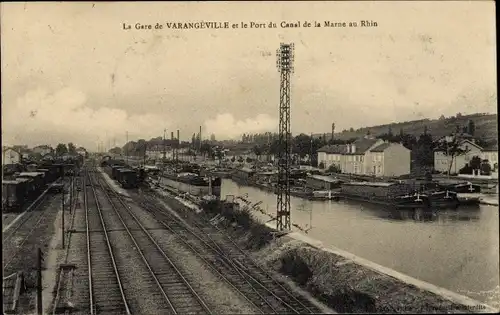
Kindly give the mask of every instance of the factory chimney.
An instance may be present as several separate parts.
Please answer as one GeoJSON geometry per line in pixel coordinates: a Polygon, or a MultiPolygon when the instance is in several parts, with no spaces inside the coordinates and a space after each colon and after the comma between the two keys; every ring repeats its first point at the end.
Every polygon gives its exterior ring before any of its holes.
{"type": "Polygon", "coordinates": [[[333,142],[334,138],[335,124],[336,123],[332,123],[332,127],[330,128],[332,128],[331,133],[331,139],[333,142]]]}
{"type": "Polygon", "coordinates": [[[177,134],[176,149],[176,159],[177,163],[179,159],[179,155],[180,139],[180,132],[181,131],[177,130],[177,134]]]}
{"type": "Polygon", "coordinates": [[[199,139],[200,137],[199,149],[201,152],[202,137],[202,126],[200,126],[199,129],[199,139]]]}

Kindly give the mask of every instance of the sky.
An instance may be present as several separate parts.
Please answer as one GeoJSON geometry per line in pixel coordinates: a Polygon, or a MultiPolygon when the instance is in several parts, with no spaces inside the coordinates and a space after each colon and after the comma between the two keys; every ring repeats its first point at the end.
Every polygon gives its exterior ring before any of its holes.
{"type": "Polygon", "coordinates": [[[295,44],[295,70],[291,78],[291,133],[322,133],[331,131],[331,124],[335,123],[337,131],[392,122],[478,112],[496,113],[496,45],[494,1],[429,2],[277,2],[249,3],[244,2],[112,3],[1,3],[2,142],[7,145],[20,144],[35,145],[73,142],[94,151],[100,141],[106,146],[125,144],[127,131],[129,140],[147,139],[180,129],[180,140],[188,140],[202,125],[202,138],[209,138],[212,133],[218,140],[239,138],[243,134],[278,130],[280,76],[276,68],[276,51],[281,41],[295,44]],[[201,21],[229,22],[230,29],[166,29],[166,22],[197,22],[201,21]],[[378,27],[324,27],[324,22],[358,22],[362,20],[376,21],[378,27]],[[289,23],[319,22],[322,27],[281,28],[282,21],[289,23]],[[265,23],[266,28],[241,28],[241,23],[265,23]],[[154,26],[152,30],[136,30],[135,23],[154,26]],[[277,23],[278,28],[268,28],[269,22],[277,23]],[[158,22],[164,29],[153,29],[158,22]],[[128,30],[124,30],[124,24],[133,26],[128,30]]]}

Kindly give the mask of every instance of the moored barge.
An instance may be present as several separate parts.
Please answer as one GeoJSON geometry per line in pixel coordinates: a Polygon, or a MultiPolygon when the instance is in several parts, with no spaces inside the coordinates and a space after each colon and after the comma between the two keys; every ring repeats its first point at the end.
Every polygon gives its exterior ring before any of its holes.
{"type": "Polygon", "coordinates": [[[401,209],[431,208],[430,198],[426,194],[422,194],[414,192],[411,186],[405,183],[395,182],[350,182],[346,183],[342,183],[339,195],[346,199],[360,201],[401,209]]]}
{"type": "Polygon", "coordinates": [[[210,195],[220,198],[221,192],[221,186],[222,182],[220,177],[210,177],[206,178],[194,173],[182,172],[184,173],[166,173],[161,176],[161,183],[162,183],[181,192],[190,194],[199,197],[210,195]]]}

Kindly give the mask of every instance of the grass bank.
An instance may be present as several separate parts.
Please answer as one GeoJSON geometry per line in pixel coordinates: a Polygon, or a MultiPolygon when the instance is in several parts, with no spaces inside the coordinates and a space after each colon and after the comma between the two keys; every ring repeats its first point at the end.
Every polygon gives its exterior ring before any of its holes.
{"type": "Polygon", "coordinates": [[[357,263],[346,257],[317,248],[306,243],[288,236],[283,236],[253,217],[250,208],[235,208],[215,202],[207,202],[202,207],[206,216],[213,221],[218,220],[218,225],[224,227],[237,242],[250,251],[256,260],[270,268],[290,278],[298,285],[309,292],[319,300],[338,312],[347,313],[373,312],[378,313],[470,313],[486,311],[485,307],[468,299],[454,299],[423,289],[379,271],[357,263]]]}

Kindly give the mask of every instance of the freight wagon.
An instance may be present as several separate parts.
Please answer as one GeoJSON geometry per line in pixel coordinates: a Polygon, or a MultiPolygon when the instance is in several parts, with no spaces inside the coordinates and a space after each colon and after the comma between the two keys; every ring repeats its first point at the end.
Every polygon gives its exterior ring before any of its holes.
{"type": "Polygon", "coordinates": [[[51,183],[55,180],[55,176],[53,174],[49,169],[43,168],[39,168],[35,171],[37,172],[44,173],[44,176],[45,184],[47,184],[47,185],[51,183]]]}
{"type": "Polygon", "coordinates": [[[121,186],[126,189],[133,188],[137,188],[138,186],[138,175],[136,171],[130,169],[122,168],[117,170],[117,179],[121,186]]]}
{"type": "Polygon", "coordinates": [[[33,180],[32,185],[31,194],[37,195],[42,192],[45,186],[44,175],[44,173],[36,172],[23,172],[16,176],[16,180],[18,178],[27,178],[33,180]]]}
{"type": "Polygon", "coordinates": [[[20,178],[16,180],[2,180],[2,211],[15,211],[20,209],[26,202],[28,198],[28,192],[30,180],[20,178]]]}

